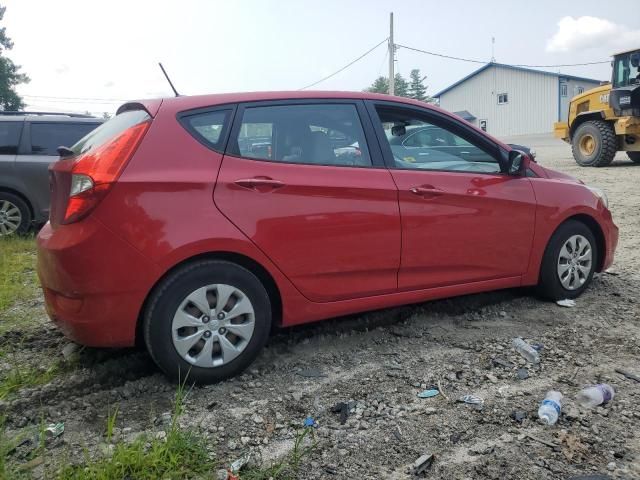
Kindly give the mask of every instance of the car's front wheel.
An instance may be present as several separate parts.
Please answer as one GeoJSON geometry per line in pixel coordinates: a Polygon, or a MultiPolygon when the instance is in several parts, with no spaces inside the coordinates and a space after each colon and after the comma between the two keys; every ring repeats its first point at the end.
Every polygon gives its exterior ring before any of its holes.
{"type": "Polygon", "coordinates": [[[598,257],[597,245],[593,233],[585,224],[575,220],[569,220],[559,226],[552,236],[545,251],[542,262],[539,288],[543,295],[553,300],[577,298],[587,288],[593,277],[598,257]]]}
{"type": "Polygon", "coordinates": [[[174,380],[202,383],[213,383],[238,374],[254,360],[268,339],[271,323],[271,303],[265,287],[252,272],[234,263],[218,260],[202,260],[187,265],[170,274],[155,290],[149,301],[143,324],[146,345],[154,361],[174,380]]]}

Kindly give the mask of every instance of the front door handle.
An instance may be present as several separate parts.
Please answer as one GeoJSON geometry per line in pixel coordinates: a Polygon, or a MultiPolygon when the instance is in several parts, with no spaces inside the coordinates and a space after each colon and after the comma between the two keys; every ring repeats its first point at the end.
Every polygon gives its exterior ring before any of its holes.
{"type": "Polygon", "coordinates": [[[431,198],[437,196],[443,195],[445,192],[431,185],[424,185],[420,186],[414,187],[410,189],[410,192],[416,195],[421,196],[424,198],[431,198]]]}
{"type": "Polygon", "coordinates": [[[260,192],[268,192],[282,187],[286,184],[278,180],[273,179],[269,177],[256,177],[254,178],[240,179],[233,182],[238,186],[260,192]]]}

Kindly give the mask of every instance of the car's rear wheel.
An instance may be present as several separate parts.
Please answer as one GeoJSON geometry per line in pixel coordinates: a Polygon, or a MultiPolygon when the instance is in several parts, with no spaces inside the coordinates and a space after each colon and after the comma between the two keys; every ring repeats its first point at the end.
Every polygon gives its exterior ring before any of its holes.
{"type": "Polygon", "coordinates": [[[637,152],[627,152],[627,154],[629,158],[632,162],[640,164],[640,152],[636,151],[637,152]]]}
{"type": "Polygon", "coordinates": [[[27,204],[19,197],[13,194],[6,192],[0,192],[0,236],[4,236],[14,234],[26,234],[31,227],[31,213],[27,204]]]}
{"type": "Polygon", "coordinates": [[[213,383],[238,374],[254,360],[268,339],[271,323],[271,304],[266,290],[257,277],[247,269],[231,262],[216,260],[204,260],[189,264],[172,273],[156,288],[149,301],[143,324],[146,345],[154,361],[174,380],[202,383],[213,383]]]}
{"type": "Polygon", "coordinates": [[[569,220],[561,225],[552,236],[546,248],[542,263],[539,287],[543,295],[553,300],[557,300],[569,298],[575,298],[582,294],[591,282],[596,266],[598,257],[597,244],[591,230],[584,224],[575,220],[569,220]]]}

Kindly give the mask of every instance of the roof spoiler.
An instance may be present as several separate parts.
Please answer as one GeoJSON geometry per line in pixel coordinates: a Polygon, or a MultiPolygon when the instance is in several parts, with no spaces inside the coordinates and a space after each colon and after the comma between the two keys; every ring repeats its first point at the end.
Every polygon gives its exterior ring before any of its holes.
{"type": "Polygon", "coordinates": [[[144,110],[153,118],[157,113],[162,103],[163,99],[149,99],[147,100],[143,100],[131,101],[124,104],[120,106],[116,112],[116,116],[117,115],[124,112],[134,110],[144,110]]]}

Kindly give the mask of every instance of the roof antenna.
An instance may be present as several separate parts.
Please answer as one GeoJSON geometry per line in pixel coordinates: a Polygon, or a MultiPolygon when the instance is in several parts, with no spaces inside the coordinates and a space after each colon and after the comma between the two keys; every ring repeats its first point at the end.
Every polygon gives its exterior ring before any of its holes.
{"type": "Polygon", "coordinates": [[[494,52],[495,46],[495,37],[492,36],[491,39],[492,44],[491,49],[491,62],[489,63],[495,63],[496,61],[494,52]]]}
{"type": "Polygon", "coordinates": [[[176,97],[178,97],[180,96],[170,79],[163,66],[161,62],[158,63],[164,75],[168,82],[176,97]]]}

